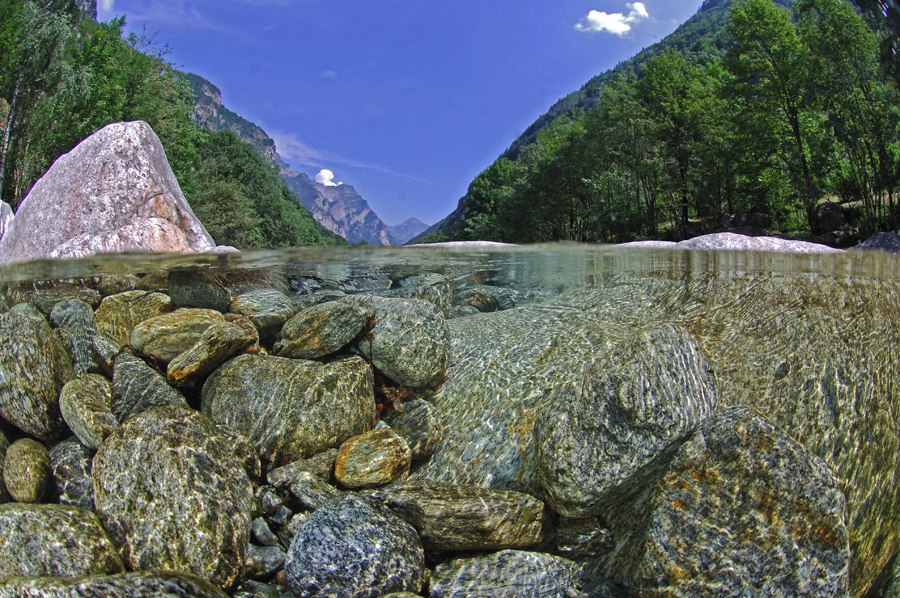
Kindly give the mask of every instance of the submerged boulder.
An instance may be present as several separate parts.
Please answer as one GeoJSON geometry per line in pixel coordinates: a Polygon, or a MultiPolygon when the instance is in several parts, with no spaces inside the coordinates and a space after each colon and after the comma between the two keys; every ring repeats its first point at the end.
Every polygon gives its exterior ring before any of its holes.
{"type": "Polygon", "coordinates": [[[73,258],[99,253],[135,251],[166,252],[203,252],[215,249],[215,243],[190,208],[169,165],[158,137],[145,122],[137,122],[111,124],[90,136],[68,153],[59,158],[20,204],[12,224],[0,240],[0,263],[46,258],[73,258]]]}
{"type": "Polygon", "coordinates": [[[226,598],[226,594],[216,587],[205,581],[184,573],[161,571],[138,571],[113,575],[99,575],[74,579],[59,577],[13,577],[0,581],[0,598],[68,598],[99,597],[103,596],[135,598],[181,597],[188,598],[226,598]]]}
{"type": "Polygon", "coordinates": [[[566,598],[577,594],[577,564],[560,557],[547,554],[512,550],[505,550],[488,556],[455,559],[437,566],[431,579],[430,594],[431,598],[445,598],[465,596],[489,596],[493,598],[519,598],[524,596],[538,598],[566,598]]]}

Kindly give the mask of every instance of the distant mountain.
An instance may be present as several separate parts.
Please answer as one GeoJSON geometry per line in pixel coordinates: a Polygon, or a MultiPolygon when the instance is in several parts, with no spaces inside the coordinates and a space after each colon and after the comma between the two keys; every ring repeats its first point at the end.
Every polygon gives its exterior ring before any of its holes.
{"type": "Polygon", "coordinates": [[[222,103],[221,92],[214,84],[196,74],[185,73],[185,77],[191,86],[194,95],[195,105],[193,120],[201,127],[217,131],[226,130],[232,132],[244,141],[254,146],[269,159],[279,165],[282,177],[303,206],[312,214],[313,218],[327,229],[343,237],[351,243],[363,242],[374,245],[386,245],[405,242],[394,240],[388,227],[371,208],[365,199],[350,185],[327,186],[316,183],[308,175],[292,170],[277,152],[276,143],[262,128],[225,107],[222,103]]]}
{"type": "Polygon", "coordinates": [[[395,244],[404,244],[428,229],[429,225],[416,218],[412,217],[400,224],[393,226],[389,226],[390,235],[395,244]]]}

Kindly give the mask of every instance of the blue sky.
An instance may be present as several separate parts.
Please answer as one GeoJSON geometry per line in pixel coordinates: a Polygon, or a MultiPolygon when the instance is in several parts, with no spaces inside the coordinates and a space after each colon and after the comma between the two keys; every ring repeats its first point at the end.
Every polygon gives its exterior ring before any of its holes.
{"type": "Polygon", "coordinates": [[[168,58],[178,67],[207,77],[221,89],[225,106],[262,126],[276,141],[280,153],[297,169],[313,176],[324,167],[334,172],[335,180],[354,185],[387,224],[396,224],[413,215],[430,224],[451,212],[470,181],[559,98],[674,30],[698,9],[703,0],[647,0],[638,3],[613,0],[379,0],[99,0],[99,19],[125,14],[129,30],[150,34],[157,46],[169,46],[168,58]]]}

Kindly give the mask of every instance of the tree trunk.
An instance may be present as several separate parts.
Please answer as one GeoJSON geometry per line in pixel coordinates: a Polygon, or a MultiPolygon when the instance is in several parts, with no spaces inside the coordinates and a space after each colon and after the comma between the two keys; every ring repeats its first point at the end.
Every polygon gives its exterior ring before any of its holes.
{"type": "Polygon", "coordinates": [[[3,200],[3,191],[6,185],[5,175],[10,144],[11,133],[16,116],[17,103],[20,85],[22,77],[20,73],[15,85],[7,119],[3,131],[2,146],[0,146],[0,200],[3,200]]]}

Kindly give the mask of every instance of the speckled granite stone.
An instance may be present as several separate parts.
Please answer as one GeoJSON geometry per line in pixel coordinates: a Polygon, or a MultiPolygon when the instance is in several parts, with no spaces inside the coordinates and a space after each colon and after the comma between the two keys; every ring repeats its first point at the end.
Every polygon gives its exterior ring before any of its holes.
{"type": "Polygon", "coordinates": [[[93,338],[97,333],[93,318],[94,310],[89,304],[77,299],[69,299],[56,304],[51,311],[49,319],[53,325],[66,331],[71,342],[70,357],[76,374],[84,374],[95,367],[93,356],[93,338]]]}
{"type": "Polygon", "coordinates": [[[188,572],[228,589],[239,579],[248,544],[253,498],[251,483],[227,438],[202,414],[186,408],[170,406],[151,409],[123,423],[101,446],[93,461],[93,473],[96,510],[130,568],[141,569],[161,568],[188,572]]]}
{"type": "Polygon", "coordinates": [[[63,385],[74,376],[70,359],[65,349],[45,319],[6,312],[0,315],[0,416],[23,431],[44,440],[54,440],[64,433],[65,427],[58,405],[58,396],[63,385]]]}
{"type": "Polygon", "coordinates": [[[12,499],[21,503],[32,503],[39,502],[44,496],[52,476],[48,450],[45,445],[30,438],[23,438],[12,443],[7,450],[3,470],[3,481],[8,492],[12,499]]]}
{"type": "Polygon", "coordinates": [[[69,382],[63,387],[59,400],[59,405],[63,418],[68,426],[84,445],[91,449],[96,450],[102,442],[118,425],[118,421],[112,410],[112,383],[103,376],[96,374],[87,374],[69,382]]]}
{"type": "Polygon", "coordinates": [[[117,419],[121,422],[132,416],[157,406],[172,405],[187,407],[187,402],[183,395],[169,385],[163,376],[140,359],[124,351],[114,358],[113,392],[112,409],[117,419]]]}
{"type": "Polygon", "coordinates": [[[418,481],[392,485],[366,494],[373,500],[382,504],[415,527],[427,549],[445,551],[480,550],[493,550],[507,548],[523,548],[535,545],[541,541],[544,505],[539,499],[522,493],[507,491],[493,491],[473,486],[458,486],[418,481]]]}
{"type": "Polygon", "coordinates": [[[374,310],[348,299],[319,304],[305,309],[286,322],[281,330],[279,339],[273,347],[273,352],[279,356],[303,359],[317,359],[335,352],[345,346],[362,333],[364,329],[374,315],[374,310]]]}
{"type": "Polygon", "coordinates": [[[416,532],[410,525],[391,515],[378,512],[357,496],[348,496],[341,501],[317,510],[300,526],[290,546],[285,566],[289,588],[298,595],[331,595],[375,598],[394,591],[420,591],[424,578],[424,552],[416,532]]]}
{"type": "Polygon", "coordinates": [[[334,476],[336,480],[346,487],[355,489],[379,486],[398,480],[408,474],[411,463],[411,452],[405,440],[392,430],[387,429],[375,429],[346,440],[340,447],[336,456],[334,476]]]}
{"type": "Polygon", "coordinates": [[[485,556],[457,559],[437,565],[432,576],[429,595],[433,598],[461,598],[465,597],[492,598],[566,598],[577,595],[576,564],[565,559],[548,554],[510,550],[505,550],[485,556]]]}
{"type": "Polygon", "coordinates": [[[73,579],[54,577],[33,578],[15,577],[0,581],[0,598],[203,598],[226,598],[227,594],[207,582],[187,574],[162,571],[140,571],[128,573],[73,579]]]}
{"type": "Polygon", "coordinates": [[[567,518],[596,516],[606,507],[654,481],[655,474],[683,441],[714,409],[717,401],[714,377],[710,365],[695,339],[678,327],[665,325],[640,334],[613,349],[601,360],[594,362],[582,379],[573,396],[558,396],[553,408],[546,409],[538,418],[535,428],[538,476],[549,505],[567,518]]]}
{"type": "Polygon", "coordinates": [[[95,312],[94,319],[98,333],[106,335],[120,345],[129,345],[131,341],[131,335],[135,326],[144,320],[161,315],[172,310],[173,306],[168,295],[162,293],[137,290],[109,296],[104,298],[95,312]]]}
{"type": "Polygon", "coordinates": [[[336,447],[346,439],[369,429],[374,425],[375,405],[371,370],[363,360],[357,357],[326,364],[275,357],[244,354],[223,365],[207,379],[202,391],[202,411],[218,423],[224,423],[246,434],[268,467],[273,467],[310,456],[328,448],[336,447]]]}
{"type": "Polygon", "coordinates": [[[207,328],[214,323],[224,321],[224,317],[219,311],[197,308],[182,308],[172,312],[147,319],[136,325],[131,335],[131,346],[138,351],[151,357],[159,363],[167,364],[181,353],[191,348],[200,338],[207,328]]]}
{"type": "Polygon", "coordinates": [[[93,481],[91,475],[93,453],[75,438],[70,438],[55,445],[50,451],[49,455],[51,468],[53,476],[53,486],[54,492],[61,504],[74,506],[91,511],[94,509],[94,500],[93,481]]]}
{"type": "Polygon", "coordinates": [[[383,419],[392,429],[405,439],[410,448],[413,461],[424,459],[432,454],[440,442],[443,436],[443,430],[437,409],[428,401],[421,399],[415,399],[403,402],[402,411],[395,410],[386,415],[383,419]]]}
{"type": "Polygon", "coordinates": [[[37,577],[42,576],[77,577],[94,574],[115,573],[123,571],[123,565],[120,557],[95,514],[75,507],[58,505],[29,505],[10,503],[0,506],[0,529],[3,535],[0,544],[0,579],[15,576],[37,577]]]}
{"type": "Polygon", "coordinates": [[[308,472],[312,474],[318,479],[326,482],[331,480],[337,454],[337,449],[333,448],[321,452],[307,459],[302,459],[281,467],[270,470],[267,475],[267,481],[274,486],[284,488],[289,487],[299,473],[308,472]]]}

